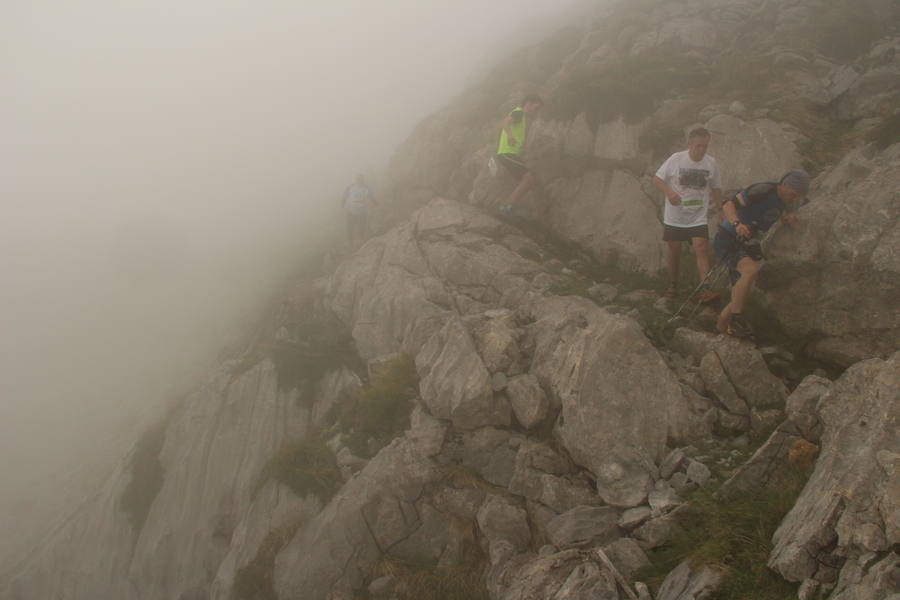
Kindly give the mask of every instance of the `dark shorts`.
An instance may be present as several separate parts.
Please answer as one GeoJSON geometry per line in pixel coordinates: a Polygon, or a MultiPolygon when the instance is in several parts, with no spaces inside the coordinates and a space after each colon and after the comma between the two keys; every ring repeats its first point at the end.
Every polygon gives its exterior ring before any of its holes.
{"type": "Polygon", "coordinates": [[[510,154],[497,154],[496,157],[497,162],[501,163],[512,175],[519,177],[529,171],[528,169],[522,161],[520,155],[510,154]]]}
{"type": "Polygon", "coordinates": [[[696,238],[709,239],[708,225],[690,227],[676,227],[664,224],[663,241],[689,241],[696,238]]]}
{"type": "Polygon", "coordinates": [[[752,258],[747,252],[744,246],[738,242],[733,234],[720,228],[717,232],[712,244],[714,253],[721,262],[727,266],[732,285],[740,279],[740,274],[737,268],[738,262],[744,258],[752,258]]]}

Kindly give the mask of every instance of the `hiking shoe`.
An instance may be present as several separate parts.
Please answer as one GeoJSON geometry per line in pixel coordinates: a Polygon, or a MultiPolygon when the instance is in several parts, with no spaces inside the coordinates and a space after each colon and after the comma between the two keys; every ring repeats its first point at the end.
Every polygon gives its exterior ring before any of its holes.
{"type": "Polygon", "coordinates": [[[718,302],[721,297],[721,295],[715,292],[708,287],[703,287],[700,291],[697,298],[698,303],[702,305],[705,304],[710,304],[716,302],[718,302]]]}
{"type": "Polygon", "coordinates": [[[728,335],[739,338],[748,339],[753,337],[753,333],[749,324],[745,319],[742,314],[733,314],[730,323],[725,332],[728,335]]]}

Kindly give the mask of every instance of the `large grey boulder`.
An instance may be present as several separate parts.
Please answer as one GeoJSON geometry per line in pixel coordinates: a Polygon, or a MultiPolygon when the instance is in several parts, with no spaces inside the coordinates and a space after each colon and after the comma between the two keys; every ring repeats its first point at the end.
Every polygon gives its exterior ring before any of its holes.
{"type": "Polygon", "coordinates": [[[313,518],[322,508],[321,501],[313,495],[299,497],[288,488],[273,481],[264,486],[257,494],[248,512],[240,521],[232,534],[229,552],[221,562],[209,592],[209,600],[232,600],[235,579],[240,570],[253,561],[269,533],[290,529],[313,518]]]}
{"type": "Polygon", "coordinates": [[[795,228],[784,227],[776,231],[766,249],[767,258],[758,282],[778,322],[795,340],[810,340],[809,352],[816,357],[845,367],[865,358],[887,355],[900,345],[900,314],[896,301],[900,291],[900,193],[900,145],[896,145],[871,159],[862,152],[851,153],[831,172],[819,180],[819,191],[814,190],[811,203],[799,210],[799,222],[795,228]]]}
{"type": "Polygon", "coordinates": [[[723,189],[741,188],[756,182],[778,180],[785,172],[802,164],[802,159],[796,146],[802,137],[792,128],[768,119],[745,121],[737,116],[722,114],[711,118],[705,125],[712,135],[708,152],[711,156],[715,157],[722,174],[723,189]]]}
{"type": "Polygon", "coordinates": [[[590,470],[596,478],[598,492],[605,502],[622,507],[637,506],[645,499],[658,463],[662,460],[668,432],[668,405],[683,394],[678,381],[634,320],[623,316],[611,314],[583,298],[570,297],[541,299],[534,306],[535,323],[529,328],[535,347],[532,371],[562,409],[554,432],[575,461],[590,470]]]}
{"type": "Polygon", "coordinates": [[[768,565],[790,581],[800,582],[814,577],[822,564],[839,565],[847,558],[853,559],[869,552],[885,552],[900,541],[900,530],[897,526],[897,492],[900,463],[900,437],[897,433],[900,422],[900,351],[887,360],[871,359],[853,366],[835,382],[821,400],[818,409],[824,429],[821,454],[816,463],[815,470],[796,503],[773,537],[774,546],[768,565]]]}
{"type": "Polygon", "coordinates": [[[513,473],[508,485],[509,491],[545,506],[555,513],[563,513],[578,506],[599,504],[600,500],[586,478],[573,473],[571,465],[548,446],[530,440],[523,441],[516,455],[513,473]]]}
{"type": "Polygon", "coordinates": [[[762,355],[753,344],[723,335],[715,335],[679,327],[673,336],[672,348],[700,364],[699,373],[709,393],[732,413],[747,416],[752,410],[783,409],[788,393],[785,384],[771,373],[762,355]]]}
{"type": "Polygon", "coordinates": [[[610,543],[623,535],[618,524],[621,515],[619,511],[612,507],[579,506],[554,518],[547,527],[550,542],[560,549],[572,546],[580,546],[610,543]]]}
{"type": "MultiPolygon", "coordinates": [[[[534,244],[515,230],[469,206],[441,198],[435,198],[411,216],[409,221],[368,242],[338,268],[327,284],[326,304],[351,331],[361,357],[370,359],[401,351],[413,356],[455,315],[476,315],[505,305],[515,308],[532,290],[530,281],[543,267],[519,255],[529,251],[535,256],[534,244]]],[[[514,358],[515,348],[509,344],[496,346],[500,339],[478,337],[478,342],[485,342],[485,355],[490,364],[502,366],[504,357],[514,358]]]]}
{"type": "Polygon", "coordinates": [[[548,226],[560,235],[576,243],[588,251],[600,262],[616,265],[627,270],[636,270],[653,274],[664,266],[664,255],[656,203],[645,194],[639,180],[625,170],[593,170],[576,179],[554,181],[548,187],[548,194],[554,199],[548,210],[548,226]]]}
{"type": "Polygon", "coordinates": [[[490,425],[508,425],[511,421],[511,410],[508,400],[503,396],[494,397],[490,374],[485,367],[466,328],[458,317],[452,317],[443,328],[428,341],[416,357],[416,367],[420,377],[420,390],[423,401],[431,414],[438,418],[449,420],[458,428],[469,429],[490,425]]]}
{"type": "Polygon", "coordinates": [[[657,600],[692,600],[708,597],[721,583],[724,578],[724,573],[710,566],[692,567],[686,560],[673,570],[666,578],[662,584],[656,596],[657,600]]]}
{"type": "Polygon", "coordinates": [[[297,534],[278,555],[275,562],[274,587],[279,597],[302,597],[311,600],[325,600],[334,589],[359,589],[378,560],[395,550],[402,554],[408,553],[403,544],[424,527],[430,532],[434,520],[427,519],[417,504],[426,486],[438,480],[439,472],[435,464],[423,456],[412,441],[401,438],[379,452],[356,477],[352,478],[317,516],[299,530],[297,534]]]}

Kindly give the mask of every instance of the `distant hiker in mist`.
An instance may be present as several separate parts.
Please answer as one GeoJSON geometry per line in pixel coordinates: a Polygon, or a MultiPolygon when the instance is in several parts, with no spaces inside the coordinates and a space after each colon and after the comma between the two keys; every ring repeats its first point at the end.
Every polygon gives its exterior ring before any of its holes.
{"type": "Polygon", "coordinates": [[[706,154],[711,137],[708,130],[699,126],[688,134],[688,149],[674,154],[668,158],[658,170],[653,180],[655,185],[665,196],[663,239],[668,245],[667,260],[670,282],[665,294],[671,298],[676,296],[679,282],[680,258],[683,242],[690,242],[694,250],[699,278],[702,283],[698,300],[702,304],[712,302],[719,298],[719,294],[714,293],[706,281],[710,269],[708,215],[711,198],[717,208],[722,203],[722,187],[720,174],[715,158],[706,154]]]}
{"type": "Polygon", "coordinates": [[[370,187],[365,182],[364,175],[358,174],[354,183],[350,184],[346,189],[343,196],[343,208],[347,215],[348,237],[351,251],[357,250],[368,237],[368,218],[371,204],[377,204],[375,196],[370,187]]]}
{"type": "Polygon", "coordinates": [[[535,179],[533,175],[522,160],[529,122],[535,118],[543,105],[543,101],[538,95],[530,94],[525,97],[521,105],[513,109],[503,121],[497,152],[495,159],[500,164],[514,177],[518,180],[516,187],[500,207],[500,212],[511,213],[516,204],[525,193],[533,186],[535,179]]]}
{"type": "Polygon", "coordinates": [[[758,274],[762,258],[761,236],[780,220],[793,227],[798,217],[792,213],[802,204],[809,188],[810,177],[803,169],[790,170],[778,183],[757,183],[746,188],[731,198],[726,199],[723,208],[723,218],[713,243],[715,254],[728,268],[732,285],[730,302],[721,312],[717,321],[717,328],[720,332],[739,337],[752,337],[752,332],[743,315],[746,300],[758,274]]]}

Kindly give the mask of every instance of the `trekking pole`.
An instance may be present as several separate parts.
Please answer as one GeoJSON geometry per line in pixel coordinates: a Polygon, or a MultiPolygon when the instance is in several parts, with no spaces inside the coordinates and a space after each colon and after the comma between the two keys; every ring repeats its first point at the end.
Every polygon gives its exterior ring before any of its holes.
{"type": "MultiPolygon", "coordinates": [[[[716,275],[713,279],[711,283],[709,284],[711,288],[714,288],[723,275],[727,272],[727,268],[722,268],[725,267],[724,263],[720,263],[714,270],[717,271],[716,275]]],[[[686,319],[691,319],[696,313],[701,305],[698,301],[687,316],[686,319]]]]}
{"type": "Polygon", "coordinates": [[[678,309],[666,323],[667,325],[676,319],[693,298],[708,282],[714,271],[718,271],[725,263],[721,263],[714,269],[710,269],[704,278],[685,300],[678,309]]]}

